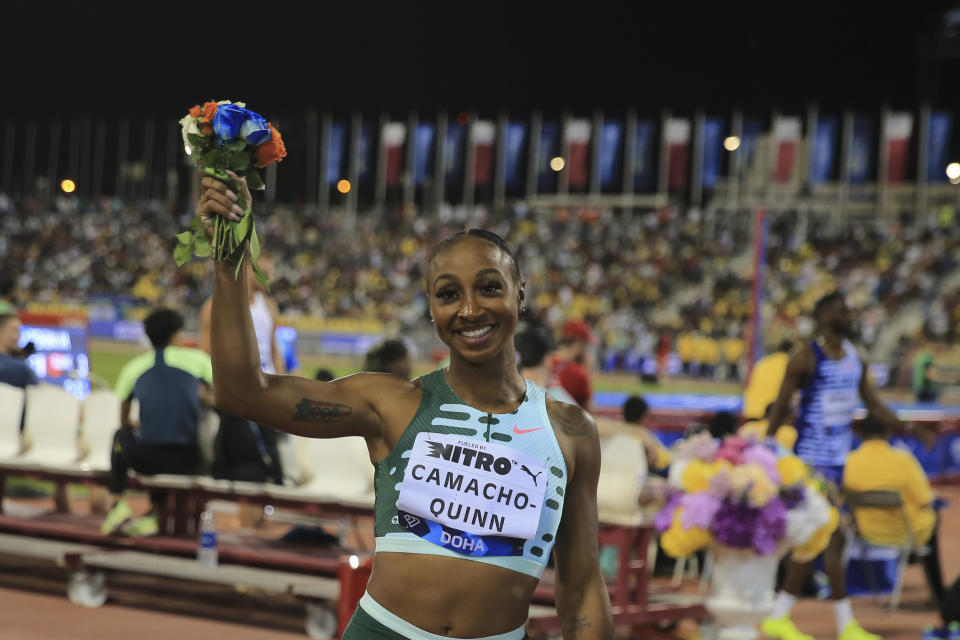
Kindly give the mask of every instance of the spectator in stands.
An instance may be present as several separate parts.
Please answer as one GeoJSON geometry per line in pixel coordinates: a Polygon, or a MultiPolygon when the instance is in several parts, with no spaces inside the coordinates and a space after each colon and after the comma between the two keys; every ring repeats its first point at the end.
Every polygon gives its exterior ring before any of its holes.
{"type": "Polygon", "coordinates": [[[18,346],[20,322],[12,305],[0,301],[0,382],[22,388],[39,383],[35,373],[26,363],[18,346]]]}
{"type": "Polygon", "coordinates": [[[514,344],[518,358],[518,366],[521,376],[545,389],[551,396],[560,401],[570,404],[577,404],[576,400],[566,391],[556,378],[551,379],[548,356],[553,350],[553,342],[547,328],[540,326],[529,326],[523,331],[514,335],[514,344]]]}
{"type": "Polygon", "coordinates": [[[785,374],[790,352],[793,345],[791,341],[785,340],[779,344],[774,352],[762,358],[755,363],[750,373],[743,398],[743,415],[749,419],[763,418],[766,410],[776,399],[785,374]]]}
{"type": "MultiPolygon", "coordinates": [[[[144,320],[144,329],[153,347],[153,351],[141,354],[126,364],[119,374],[115,390],[121,401],[120,428],[114,436],[109,487],[116,501],[100,529],[104,535],[116,533],[133,518],[132,510],[123,496],[126,487],[128,468],[146,475],[159,473],[189,475],[198,473],[201,464],[197,433],[202,400],[211,398],[212,372],[210,357],[202,350],[178,346],[184,320],[180,314],[170,309],[157,309],[144,320]],[[139,401],[139,424],[131,419],[131,406],[134,399],[139,401]]],[[[158,529],[156,506],[163,498],[162,492],[151,491],[152,508],[146,515],[134,521],[126,532],[131,535],[153,535],[158,529]]]]}
{"type": "Polygon", "coordinates": [[[647,456],[649,469],[658,473],[662,473],[666,471],[671,461],[670,453],[657,436],[643,425],[643,420],[648,411],[648,404],[642,396],[630,396],[625,402],[622,409],[624,421],[641,441],[644,446],[647,456]]]}
{"type": "Polygon", "coordinates": [[[563,326],[561,345],[553,362],[552,375],[580,406],[589,411],[593,408],[592,397],[593,393],[589,370],[591,359],[591,350],[599,342],[586,322],[572,320],[566,322],[563,326]]]}
{"type": "Polygon", "coordinates": [[[956,372],[937,365],[935,361],[939,348],[920,348],[914,356],[912,387],[917,402],[924,403],[932,403],[937,401],[943,384],[960,384],[960,375],[956,372]]]}
{"type": "MultiPolygon", "coordinates": [[[[891,431],[887,423],[869,414],[856,428],[863,441],[858,449],[850,453],[844,470],[843,483],[845,489],[858,492],[878,490],[891,490],[899,493],[903,502],[906,521],[915,544],[928,546],[929,552],[922,560],[927,580],[938,607],[943,603],[944,587],[940,564],[937,534],[937,515],[933,507],[935,497],[926,474],[921,465],[911,452],[890,445],[891,431]]],[[[881,544],[902,544],[906,539],[905,523],[901,514],[887,509],[858,508],[855,512],[857,527],[867,540],[881,544]]]]}
{"type": "Polygon", "coordinates": [[[412,365],[408,349],[404,342],[398,339],[387,339],[366,353],[363,370],[369,372],[394,374],[409,380],[412,376],[412,365]]]}

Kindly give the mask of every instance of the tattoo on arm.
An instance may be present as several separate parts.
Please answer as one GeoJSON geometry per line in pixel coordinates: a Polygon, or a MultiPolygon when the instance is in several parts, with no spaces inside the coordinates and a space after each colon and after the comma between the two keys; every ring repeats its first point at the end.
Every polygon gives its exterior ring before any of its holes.
{"type": "Polygon", "coordinates": [[[313,401],[303,397],[300,402],[296,405],[296,412],[291,420],[298,421],[329,422],[341,419],[347,417],[351,414],[351,407],[336,403],[313,401]]]}
{"type": "Polygon", "coordinates": [[[592,628],[591,622],[585,617],[579,617],[569,624],[568,630],[573,638],[577,638],[584,629],[592,628]]]}

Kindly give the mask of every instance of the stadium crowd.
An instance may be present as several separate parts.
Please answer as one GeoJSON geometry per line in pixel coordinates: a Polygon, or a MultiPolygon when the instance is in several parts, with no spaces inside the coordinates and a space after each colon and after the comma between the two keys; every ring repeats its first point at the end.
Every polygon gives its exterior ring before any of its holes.
{"type": "MultiPolygon", "coordinates": [[[[690,374],[739,377],[751,305],[753,216],[716,209],[663,210],[642,212],[598,210],[529,211],[521,205],[500,212],[446,207],[430,217],[405,209],[366,213],[351,230],[339,214],[320,218],[306,210],[280,206],[257,220],[263,245],[277,263],[271,289],[284,316],[374,318],[402,331],[421,322],[428,306],[421,283],[430,248],[443,236],[463,226],[487,226],[505,235],[516,248],[525,273],[531,306],[554,328],[570,317],[587,319],[601,338],[600,362],[607,368],[618,368],[674,352],[690,374]]],[[[885,323],[911,302],[923,302],[927,339],[952,340],[960,329],[960,294],[943,283],[960,263],[960,230],[943,216],[935,228],[920,229],[894,221],[832,220],[828,214],[771,214],[767,250],[764,317],[766,343],[811,332],[804,320],[817,297],[839,286],[861,313],[860,343],[870,350],[885,323]]],[[[150,305],[199,307],[210,294],[209,265],[199,260],[178,272],[170,256],[174,233],[187,223],[191,214],[159,200],[133,204],[112,200],[84,203],[62,196],[51,208],[38,201],[15,202],[0,196],[5,231],[0,242],[3,272],[18,274],[18,286],[28,300],[40,302],[85,301],[97,296],[126,297],[150,305]]]]}

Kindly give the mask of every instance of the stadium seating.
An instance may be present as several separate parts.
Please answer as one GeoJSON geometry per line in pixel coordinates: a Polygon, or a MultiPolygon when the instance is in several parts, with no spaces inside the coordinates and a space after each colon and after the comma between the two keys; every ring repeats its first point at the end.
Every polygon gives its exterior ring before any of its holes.
{"type": "Polygon", "coordinates": [[[111,391],[107,390],[93,391],[83,401],[83,413],[80,428],[81,436],[89,453],[78,463],[83,471],[109,471],[113,436],[119,426],[120,416],[120,399],[111,391]]]}
{"type": "Polygon", "coordinates": [[[310,439],[306,442],[311,467],[314,475],[310,482],[300,487],[286,487],[267,485],[266,492],[269,496],[285,500],[295,500],[342,503],[349,505],[373,507],[374,501],[373,484],[373,467],[370,461],[363,437],[347,437],[332,439],[310,439]]]}
{"type": "Polygon", "coordinates": [[[601,466],[597,492],[598,500],[598,516],[599,522],[629,526],[638,526],[644,521],[644,513],[639,504],[639,497],[647,471],[647,458],[642,443],[635,437],[629,434],[616,434],[603,439],[601,443],[601,466]]]}
{"type": "Polygon", "coordinates": [[[10,385],[0,383],[0,460],[10,458],[19,454],[21,447],[20,428],[24,399],[24,390],[10,385]]]}
{"type": "Polygon", "coordinates": [[[25,436],[29,443],[29,448],[21,455],[0,461],[0,466],[9,468],[36,469],[68,467],[73,466],[77,461],[77,439],[80,416],[80,400],[61,388],[53,385],[41,384],[27,388],[25,400],[25,436]]]}

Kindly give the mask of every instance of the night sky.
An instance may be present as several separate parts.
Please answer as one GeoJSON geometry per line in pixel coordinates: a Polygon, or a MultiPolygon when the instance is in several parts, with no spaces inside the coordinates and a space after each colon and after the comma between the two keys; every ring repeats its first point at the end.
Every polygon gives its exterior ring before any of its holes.
{"type": "Polygon", "coordinates": [[[915,108],[923,98],[948,109],[960,99],[960,66],[956,58],[937,57],[937,26],[948,3],[806,2],[755,4],[632,1],[619,3],[581,2],[568,9],[560,2],[514,3],[482,2],[262,2],[48,3],[11,1],[3,3],[0,45],[5,100],[0,108],[0,120],[84,115],[177,116],[188,106],[204,99],[244,99],[262,113],[301,113],[311,106],[344,114],[354,107],[372,115],[384,110],[401,117],[411,108],[427,113],[477,108],[483,116],[504,108],[519,114],[539,107],[549,114],[568,108],[587,115],[596,107],[615,113],[631,106],[651,115],[668,106],[681,113],[700,108],[723,113],[736,106],[767,113],[773,108],[800,113],[811,100],[826,108],[915,108]]]}

